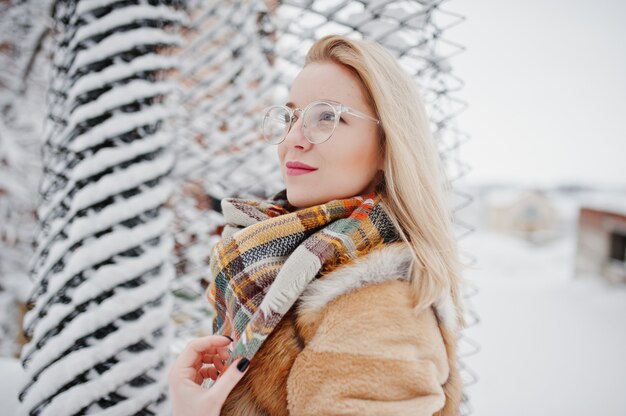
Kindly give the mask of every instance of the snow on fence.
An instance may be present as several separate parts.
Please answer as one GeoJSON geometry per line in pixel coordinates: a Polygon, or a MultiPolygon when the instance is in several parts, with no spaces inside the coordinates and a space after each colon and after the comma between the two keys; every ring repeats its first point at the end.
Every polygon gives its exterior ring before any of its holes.
{"type": "Polygon", "coordinates": [[[174,328],[170,318],[172,306],[169,285],[175,275],[172,256],[173,242],[169,229],[173,215],[164,206],[172,191],[171,173],[176,162],[172,147],[173,135],[165,126],[173,112],[166,102],[177,86],[162,75],[176,67],[177,61],[168,55],[169,49],[180,46],[182,39],[177,32],[187,16],[171,2],[156,4],[109,1],[59,1],[54,4],[54,45],[52,51],[52,71],[48,102],[49,118],[44,134],[43,159],[44,173],[40,186],[41,201],[38,211],[39,228],[31,268],[33,288],[28,300],[23,325],[26,342],[20,354],[27,378],[19,393],[21,414],[46,415],[89,413],[143,414],[167,411],[167,371],[174,328]]]}
{"type": "MultiPolygon", "coordinates": [[[[312,41],[331,32],[375,40],[391,50],[420,87],[440,153],[453,184],[464,176],[468,169],[459,156],[459,147],[469,138],[458,128],[455,118],[467,105],[454,94],[464,85],[453,72],[452,58],[464,48],[446,38],[446,30],[465,19],[446,9],[446,1],[205,0],[141,2],[134,4],[113,0],[55,1],[51,80],[43,156],[44,174],[40,186],[39,227],[31,269],[33,287],[23,325],[26,340],[21,357],[28,381],[20,390],[22,414],[101,413],[168,413],[165,369],[183,340],[210,333],[211,311],[203,294],[208,282],[208,256],[224,225],[218,201],[227,196],[265,198],[283,187],[274,147],[265,145],[258,134],[262,108],[284,99],[312,41]],[[170,52],[180,47],[177,57],[170,52]]],[[[479,351],[476,343],[461,332],[459,342],[460,368],[465,387],[477,381],[477,377],[462,359],[479,351]]],[[[463,291],[469,327],[479,322],[470,302],[477,289],[464,281],[463,291]]],[[[455,214],[472,202],[472,196],[453,188],[449,199],[455,214]]],[[[461,240],[474,229],[455,217],[456,236],[461,240]]],[[[468,396],[464,395],[461,414],[472,414],[468,396]]],[[[461,252],[465,264],[474,263],[471,254],[461,252]]]]}

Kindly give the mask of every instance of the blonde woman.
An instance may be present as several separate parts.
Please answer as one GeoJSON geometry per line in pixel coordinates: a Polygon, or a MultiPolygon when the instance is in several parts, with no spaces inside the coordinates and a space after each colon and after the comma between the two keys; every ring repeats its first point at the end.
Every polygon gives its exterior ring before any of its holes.
{"type": "Polygon", "coordinates": [[[172,368],[170,383],[176,414],[267,415],[458,415],[462,393],[456,360],[456,335],[464,324],[459,292],[460,269],[446,196],[448,184],[416,85],[389,52],[377,43],[332,35],[316,41],[307,54],[305,65],[291,86],[288,102],[267,108],[262,127],[265,140],[276,148],[286,188],[265,201],[227,198],[221,202],[227,226],[211,254],[211,284],[206,296],[215,308],[214,329],[212,352],[186,352],[186,360],[196,365],[191,371],[199,394],[210,398],[194,409],[183,404],[177,389],[185,365],[178,361],[172,368]],[[211,388],[203,390],[197,385],[205,377],[216,381],[211,388]],[[199,370],[202,362],[212,364],[209,369],[199,370]],[[219,334],[233,338],[232,345],[219,334]]]}

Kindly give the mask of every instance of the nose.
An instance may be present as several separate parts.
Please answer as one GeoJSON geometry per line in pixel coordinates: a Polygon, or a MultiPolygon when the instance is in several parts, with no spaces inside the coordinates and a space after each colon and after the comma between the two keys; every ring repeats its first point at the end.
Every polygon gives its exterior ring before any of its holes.
{"type": "Polygon", "coordinates": [[[306,138],[304,135],[302,122],[303,124],[302,110],[296,109],[294,112],[294,116],[295,120],[293,121],[290,129],[285,138],[284,143],[290,147],[292,146],[297,147],[304,149],[309,149],[312,145],[306,138]]]}

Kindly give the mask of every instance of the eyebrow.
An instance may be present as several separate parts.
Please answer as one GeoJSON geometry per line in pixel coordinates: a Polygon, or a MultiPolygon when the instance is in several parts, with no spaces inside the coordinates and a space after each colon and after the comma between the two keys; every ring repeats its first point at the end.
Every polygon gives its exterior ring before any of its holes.
{"type": "MultiPolygon", "coordinates": [[[[294,102],[288,101],[285,105],[288,107],[292,108],[296,108],[296,104],[294,102]]],[[[318,100],[325,101],[336,101],[328,98],[321,98],[314,101],[320,101],[318,100]]]]}

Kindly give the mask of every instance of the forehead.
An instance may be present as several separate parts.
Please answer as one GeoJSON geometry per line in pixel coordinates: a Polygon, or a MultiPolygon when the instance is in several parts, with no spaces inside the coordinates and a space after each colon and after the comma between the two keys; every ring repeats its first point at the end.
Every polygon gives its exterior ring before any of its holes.
{"type": "Polygon", "coordinates": [[[302,69],[292,83],[288,101],[298,107],[303,108],[311,102],[320,99],[327,99],[334,100],[359,109],[363,109],[366,105],[362,91],[362,85],[358,77],[349,69],[341,65],[330,62],[325,62],[321,63],[311,63],[302,69]]]}

